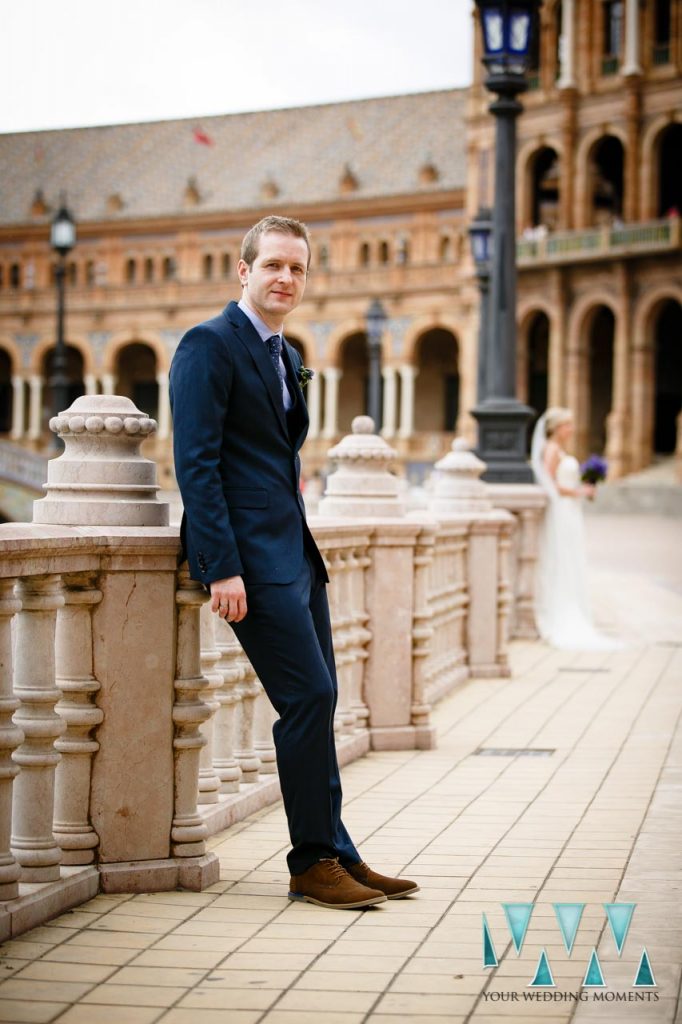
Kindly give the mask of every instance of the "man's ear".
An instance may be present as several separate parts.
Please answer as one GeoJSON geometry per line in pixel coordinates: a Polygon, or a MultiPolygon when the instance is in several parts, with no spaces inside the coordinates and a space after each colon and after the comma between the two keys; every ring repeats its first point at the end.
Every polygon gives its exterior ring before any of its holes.
{"type": "Polygon", "coordinates": [[[244,260],[240,259],[237,265],[237,269],[238,277],[240,282],[243,286],[248,283],[249,267],[247,263],[244,260]]]}

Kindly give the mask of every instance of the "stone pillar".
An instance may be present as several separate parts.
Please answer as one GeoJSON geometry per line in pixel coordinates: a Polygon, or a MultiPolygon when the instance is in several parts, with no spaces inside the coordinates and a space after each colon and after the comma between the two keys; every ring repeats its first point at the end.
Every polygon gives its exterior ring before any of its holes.
{"type": "Polygon", "coordinates": [[[535,578],[539,548],[539,530],[547,500],[544,491],[537,485],[491,485],[490,493],[494,506],[512,513],[516,522],[515,541],[511,549],[511,588],[512,596],[511,637],[523,639],[536,639],[539,635],[535,619],[535,578]]]}
{"type": "Polygon", "coordinates": [[[12,782],[20,770],[12,759],[12,753],[24,740],[24,733],[13,721],[12,715],[19,707],[19,702],[13,695],[13,666],[11,624],[12,618],[21,609],[21,602],[14,597],[15,579],[0,580],[0,901],[15,899],[18,894],[18,880],[22,869],[10,851],[10,840],[12,821],[12,782]]]}
{"type": "Polygon", "coordinates": [[[159,418],[158,427],[158,435],[159,440],[167,440],[170,435],[171,419],[171,413],[169,395],[169,379],[167,371],[162,371],[157,374],[158,396],[158,414],[159,418]]]}
{"type": "Polygon", "coordinates": [[[241,648],[230,626],[221,619],[215,622],[216,643],[222,657],[217,667],[221,673],[223,682],[222,688],[216,692],[216,698],[219,704],[214,729],[214,767],[221,782],[221,793],[233,793],[239,791],[241,776],[241,768],[234,754],[236,730],[236,715],[239,702],[239,684],[244,674],[241,648]]]}
{"type": "Polygon", "coordinates": [[[381,433],[385,438],[390,439],[395,436],[396,428],[397,404],[397,371],[395,367],[389,366],[385,366],[382,370],[384,384],[383,395],[383,422],[381,433]]]}
{"type": "Polygon", "coordinates": [[[325,398],[324,421],[322,436],[327,439],[331,439],[335,437],[338,432],[338,397],[339,383],[341,376],[341,370],[336,367],[328,367],[323,371],[325,383],[325,398]]]}
{"type": "Polygon", "coordinates": [[[625,0],[626,4],[625,19],[625,44],[624,61],[622,69],[623,76],[638,75],[642,73],[640,61],[639,1],[640,0],[625,0]]]}
{"type": "Polygon", "coordinates": [[[112,373],[104,373],[101,375],[102,391],[102,395],[114,395],[116,390],[116,376],[112,373]]]}
{"type": "Polygon", "coordinates": [[[396,457],[396,452],[380,437],[373,433],[374,423],[369,416],[357,416],[352,423],[352,434],[347,436],[327,453],[329,458],[337,462],[337,469],[327,478],[327,489],[319,504],[319,514],[325,516],[404,516],[404,509],[399,494],[399,484],[397,478],[388,472],[388,467],[396,457]]]}
{"type": "Polygon", "coordinates": [[[84,375],[85,395],[93,395],[98,394],[98,390],[97,377],[93,374],[89,373],[84,375]]]}
{"type": "Polygon", "coordinates": [[[410,715],[411,723],[418,737],[417,748],[422,749],[433,749],[436,745],[436,731],[430,720],[431,708],[426,696],[426,670],[432,650],[432,643],[434,631],[432,627],[433,613],[429,599],[429,574],[433,560],[436,541],[436,525],[435,520],[421,529],[416,541],[414,556],[414,602],[412,636],[413,644],[412,657],[413,679],[410,715]]]}
{"type": "Polygon", "coordinates": [[[215,715],[220,706],[215,693],[223,684],[222,673],[216,669],[221,656],[215,640],[215,623],[216,615],[211,611],[210,602],[203,603],[200,613],[201,641],[201,673],[210,685],[200,692],[200,698],[210,710],[210,716],[200,727],[205,743],[200,752],[199,789],[198,804],[212,804],[218,802],[221,782],[213,766],[214,746],[214,731],[215,715]]]}
{"type": "Polygon", "coordinates": [[[261,685],[253,668],[247,658],[243,655],[243,667],[242,682],[240,686],[240,699],[237,711],[237,724],[235,756],[241,770],[241,782],[247,784],[258,783],[260,769],[260,761],[256,752],[254,731],[255,723],[255,706],[257,698],[261,689],[261,685]]]}
{"type": "Polygon", "coordinates": [[[573,411],[575,423],[575,449],[581,458],[587,451],[589,432],[589,414],[587,390],[582,382],[586,379],[587,367],[587,357],[579,342],[569,343],[566,362],[566,405],[573,411]]]}
{"type": "Polygon", "coordinates": [[[400,438],[410,438],[414,432],[414,383],[417,372],[417,368],[411,365],[406,364],[399,367],[401,382],[400,411],[400,424],[398,433],[400,438]]]}
{"type": "Polygon", "coordinates": [[[176,593],[176,603],[178,608],[176,677],[174,685],[176,696],[173,708],[175,764],[175,806],[171,833],[173,854],[177,857],[201,857],[205,852],[205,842],[209,832],[197,808],[200,752],[205,743],[199,727],[210,717],[210,710],[200,698],[201,692],[207,688],[207,680],[202,676],[200,666],[200,636],[199,609],[209,597],[202,585],[190,579],[188,570],[180,570],[178,574],[178,589],[176,593]]]}
{"type": "Polygon", "coordinates": [[[17,592],[22,605],[16,621],[16,648],[15,693],[21,704],[15,715],[16,725],[24,731],[25,740],[13,755],[21,770],[14,784],[11,849],[21,867],[21,880],[27,882],[46,882],[60,879],[61,851],[52,833],[54,800],[55,769],[60,757],[53,743],[66,729],[66,724],[54,710],[60,694],[55,685],[55,630],[57,609],[64,604],[59,576],[45,575],[25,578],[18,583],[17,592]]]}
{"type": "Polygon", "coordinates": [[[32,440],[39,440],[41,436],[42,416],[42,400],[43,382],[42,377],[33,374],[29,379],[30,392],[29,403],[29,426],[28,437],[32,440]]]}
{"type": "Polygon", "coordinates": [[[66,724],[66,731],[54,745],[62,756],[56,770],[55,807],[53,833],[62,850],[62,863],[70,865],[92,863],[99,839],[90,822],[90,800],[92,759],[100,745],[90,734],[103,721],[103,712],[94,702],[101,685],[93,674],[92,608],[101,601],[102,595],[95,585],[96,575],[92,571],[64,576],[64,607],[58,611],[55,648],[56,664],[56,684],[62,695],[55,709],[66,724]]]}
{"type": "Polygon", "coordinates": [[[25,404],[24,399],[24,378],[20,376],[12,376],[13,395],[12,416],[12,424],[10,437],[14,440],[21,439],[24,435],[25,404]]]}
{"type": "Polygon", "coordinates": [[[560,76],[557,84],[560,89],[575,88],[576,84],[575,67],[575,17],[574,0],[563,0],[560,45],[560,76]]]}
{"type": "Polygon", "coordinates": [[[308,434],[308,439],[315,439],[320,435],[321,421],[321,381],[319,373],[315,373],[311,380],[307,384],[305,391],[310,424],[308,434]]]}
{"type": "Polygon", "coordinates": [[[654,350],[645,338],[635,339],[632,352],[631,395],[630,444],[633,455],[631,470],[635,471],[649,465],[653,448],[653,413],[652,402],[654,387],[654,350]]]}

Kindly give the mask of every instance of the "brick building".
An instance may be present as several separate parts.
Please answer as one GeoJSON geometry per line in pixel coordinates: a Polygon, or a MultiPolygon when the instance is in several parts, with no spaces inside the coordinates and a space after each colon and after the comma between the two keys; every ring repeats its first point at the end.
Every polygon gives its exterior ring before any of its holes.
{"type": "MultiPolygon", "coordinates": [[[[62,191],[78,223],[78,244],[69,257],[67,330],[72,394],[98,391],[125,394],[160,422],[153,451],[170,481],[167,369],[183,331],[238,296],[236,266],[240,239],[248,226],[267,212],[285,212],[307,221],[313,238],[313,268],[304,302],[288,322],[287,335],[317,372],[308,392],[311,429],[305,452],[308,472],[323,464],[327,448],[365,407],[367,368],[365,315],[371,299],[379,296],[389,315],[383,342],[383,432],[415,475],[444,451],[455,431],[473,434],[469,410],[475,401],[478,295],[468,251],[467,227],[478,205],[492,196],[493,130],[479,60],[472,88],[248,114],[0,136],[0,434],[32,447],[41,446],[52,405],[49,383],[55,326],[54,270],[47,235],[62,191]]],[[[579,453],[605,448],[616,475],[647,465],[657,453],[682,452],[682,282],[680,219],[682,193],[682,5],[679,0],[608,2],[604,0],[545,0],[539,20],[535,58],[519,128],[517,164],[519,251],[519,394],[541,412],[547,402],[570,404],[577,412],[579,453]]]]}

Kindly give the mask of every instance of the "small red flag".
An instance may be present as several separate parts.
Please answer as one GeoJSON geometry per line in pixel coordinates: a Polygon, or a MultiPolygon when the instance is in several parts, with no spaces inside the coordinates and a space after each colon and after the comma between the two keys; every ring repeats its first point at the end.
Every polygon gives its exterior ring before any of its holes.
{"type": "Polygon", "coordinates": [[[210,146],[214,145],[214,141],[212,137],[200,127],[197,126],[193,128],[193,136],[195,141],[200,144],[210,146]]]}

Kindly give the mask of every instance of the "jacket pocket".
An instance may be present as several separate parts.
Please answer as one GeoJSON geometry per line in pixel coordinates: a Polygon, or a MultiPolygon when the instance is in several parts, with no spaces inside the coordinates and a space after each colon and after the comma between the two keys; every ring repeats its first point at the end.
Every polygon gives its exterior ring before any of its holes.
{"type": "Polygon", "coordinates": [[[229,508],[244,508],[263,509],[268,507],[269,503],[268,491],[261,489],[246,489],[228,488],[223,490],[229,508]]]}

